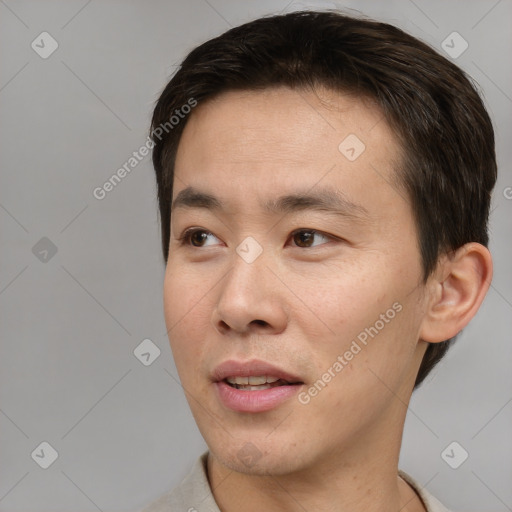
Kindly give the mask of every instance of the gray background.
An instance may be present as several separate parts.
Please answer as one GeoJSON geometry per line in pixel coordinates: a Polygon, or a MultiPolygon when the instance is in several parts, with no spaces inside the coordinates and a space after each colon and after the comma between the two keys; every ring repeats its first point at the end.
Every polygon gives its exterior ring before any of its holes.
{"type": "Polygon", "coordinates": [[[512,510],[512,389],[510,332],[512,311],[511,238],[512,188],[512,144],[511,1],[369,1],[300,3],[277,0],[242,2],[233,0],[149,1],[30,1],[0,0],[0,125],[1,161],[0,217],[3,252],[0,269],[1,344],[0,363],[0,511],[135,511],[179,482],[205,447],[182,395],[167,340],[162,307],[163,262],[161,258],[155,187],[149,155],[101,202],[92,195],[145,141],[153,103],[184,53],[207,38],[259,15],[310,6],[351,8],[401,27],[443,51],[440,43],[455,30],[470,44],[456,62],[478,81],[496,126],[500,174],[492,205],[491,244],[495,265],[494,283],[479,314],[426,384],[413,396],[404,437],[400,467],[414,476],[450,508],[461,511],[494,512],[512,510]],[[447,466],[440,453],[455,440],[470,454],[458,470],[447,466]],[[47,469],[42,469],[30,455],[45,440],[58,452],[58,459],[47,469]],[[30,47],[43,30],[49,32],[60,46],[45,60],[30,47]],[[142,340],[150,338],[162,354],[146,367],[132,353],[142,340]],[[47,240],[34,247],[45,236],[58,248],[55,255],[41,256],[47,240]]]}

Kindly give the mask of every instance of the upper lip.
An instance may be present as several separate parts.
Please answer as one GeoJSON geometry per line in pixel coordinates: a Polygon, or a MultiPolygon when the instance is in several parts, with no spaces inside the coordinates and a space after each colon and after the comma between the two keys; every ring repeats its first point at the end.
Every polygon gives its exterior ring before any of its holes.
{"type": "Polygon", "coordinates": [[[261,360],[252,359],[252,360],[243,362],[234,360],[228,360],[222,363],[215,368],[212,374],[213,381],[218,382],[222,381],[229,377],[269,376],[284,380],[290,383],[302,383],[301,378],[267,362],[261,360]]]}

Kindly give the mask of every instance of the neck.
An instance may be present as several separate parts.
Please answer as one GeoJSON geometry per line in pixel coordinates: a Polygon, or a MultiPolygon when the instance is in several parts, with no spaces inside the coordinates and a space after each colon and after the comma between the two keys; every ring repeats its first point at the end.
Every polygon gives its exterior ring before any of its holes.
{"type": "Polygon", "coordinates": [[[215,498],[222,512],[234,512],[242,508],[248,512],[274,511],[293,512],[312,510],[320,512],[348,511],[353,512],[416,512],[425,510],[421,501],[412,488],[398,477],[398,458],[402,431],[395,439],[387,438],[377,431],[360,437],[360,441],[341,451],[322,454],[310,465],[289,473],[276,475],[269,472],[266,476],[254,475],[232,471],[210,453],[208,459],[208,475],[215,498]]]}

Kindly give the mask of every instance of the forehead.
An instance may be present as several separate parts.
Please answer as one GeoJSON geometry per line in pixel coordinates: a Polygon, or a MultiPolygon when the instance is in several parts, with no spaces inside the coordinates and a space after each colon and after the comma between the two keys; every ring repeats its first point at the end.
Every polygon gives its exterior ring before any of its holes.
{"type": "Polygon", "coordinates": [[[180,140],[175,165],[174,196],[186,187],[208,188],[223,196],[236,194],[248,201],[247,191],[251,190],[259,196],[260,203],[281,191],[329,185],[346,195],[364,198],[371,203],[375,197],[380,195],[380,203],[396,198],[397,192],[392,185],[401,152],[397,139],[377,106],[370,101],[326,90],[306,91],[280,87],[256,91],[230,91],[199,105],[190,117],[180,140]]]}

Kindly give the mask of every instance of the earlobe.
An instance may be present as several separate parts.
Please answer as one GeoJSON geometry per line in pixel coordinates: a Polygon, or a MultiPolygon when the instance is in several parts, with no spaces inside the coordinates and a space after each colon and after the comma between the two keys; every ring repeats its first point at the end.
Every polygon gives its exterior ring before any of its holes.
{"type": "Polygon", "coordinates": [[[449,255],[442,258],[435,273],[429,278],[430,282],[427,286],[430,294],[420,334],[420,339],[432,343],[442,342],[458,334],[469,322],[477,312],[489,288],[492,277],[492,260],[489,250],[481,244],[471,242],[464,245],[449,255]]]}

